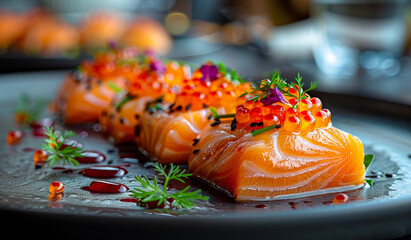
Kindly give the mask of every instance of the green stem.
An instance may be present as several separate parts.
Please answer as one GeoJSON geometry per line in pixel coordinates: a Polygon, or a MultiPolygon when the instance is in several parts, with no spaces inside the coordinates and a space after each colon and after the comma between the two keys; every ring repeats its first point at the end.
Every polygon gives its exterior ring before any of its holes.
{"type": "Polygon", "coordinates": [[[252,135],[253,137],[257,135],[273,129],[281,127],[281,125],[270,125],[272,126],[265,127],[252,132],[252,135]]]}
{"type": "Polygon", "coordinates": [[[222,115],[214,115],[214,119],[227,118],[231,118],[235,117],[235,114],[224,114],[222,115]]]}

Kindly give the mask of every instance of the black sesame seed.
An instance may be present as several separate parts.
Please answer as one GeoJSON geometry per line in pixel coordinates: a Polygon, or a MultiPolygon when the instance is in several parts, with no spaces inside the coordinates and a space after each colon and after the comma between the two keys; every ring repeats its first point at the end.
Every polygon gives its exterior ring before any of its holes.
{"type": "Polygon", "coordinates": [[[182,106],[180,105],[178,106],[177,106],[176,110],[180,111],[181,109],[182,111],[182,106]]]}
{"type": "Polygon", "coordinates": [[[252,122],[250,125],[250,127],[254,127],[257,126],[257,122],[252,122]]]}
{"type": "Polygon", "coordinates": [[[170,105],[169,107],[170,111],[175,105],[175,103],[174,103],[170,105]]]}
{"type": "Polygon", "coordinates": [[[211,114],[206,118],[209,120],[211,120],[213,118],[213,114],[211,114]]]}
{"type": "Polygon", "coordinates": [[[281,125],[276,125],[275,128],[277,129],[281,128],[281,125]]]}
{"type": "Polygon", "coordinates": [[[263,126],[263,122],[259,122],[258,121],[257,126],[263,126]]]}
{"type": "Polygon", "coordinates": [[[125,119],[124,118],[120,118],[119,121],[123,126],[125,122],[125,119]]]}
{"type": "Polygon", "coordinates": [[[135,136],[139,136],[140,132],[140,126],[138,125],[136,125],[134,129],[134,132],[135,136]]]}
{"type": "Polygon", "coordinates": [[[385,176],[388,178],[392,178],[393,176],[393,174],[391,173],[385,173],[385,176]]]}
{"type": "Polygon", "coordinates": [[[153,108],[149,108],[148,111],[151,115],[152,114],[155,112],[155,109],[153,108]]]}
{"type": "Polygon", "coordinates": [[[236,128],[236,124],[232,124],[231,127],[231,131],[234,131],[236,128]]]}
{"type": "Polygon", "coordinates": [[[210,126],[215,126],[220,124],[222,122],[218,120],[214,121],[213,124],[212,122],[210,126]]]}
{"type": "Polygon", "coordinates": [[[199,152],[201,150],[199,149],[195,149],[193,152],[193,154],[195,154],[199,152]]]}
{"type": "Polygon", "coordinates": [[[193,146],[195,146],[199,141],[199,139],[193,139],[193,143],[194,141],[193,146]]]}
{"type": "Polygon", "coordinates": [[[209,106],[204,103],[202,104],[203,108],[209,108],[207,107],[209,106]]]}
{"type": "Polygon", "coordinates": [[[185,109],[186,111],[190,110],[191,106],[191,104],[188,104],[185,109]]]}
{"type": "Polygon", "coordinates": [[[138,114],[135,114],[134,118],[135,116],[135,119],[139,119],[140,118],[138,114]]]}

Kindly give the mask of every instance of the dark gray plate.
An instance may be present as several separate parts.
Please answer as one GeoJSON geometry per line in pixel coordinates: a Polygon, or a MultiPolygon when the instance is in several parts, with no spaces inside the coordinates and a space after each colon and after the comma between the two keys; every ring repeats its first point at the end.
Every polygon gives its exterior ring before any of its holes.
{"type": "MultiPolygon", "coordinates": [[[[411,116],[411,107],[387,102],[318,92],[317,94],[332,112],[334,126],[358,136],[364,143],[366,153],[374,153],[376,158],[366,175],[375,180],[373,187],[367,187],[347,192],[352,202],[344,206],[333,206],[331,202],[336,193],[296,199],[253,203],[236,203],[229,197],[198,179],[189,179],[189,183],[194,189],[201,188],[203,194],[210,197],[209,201],[198,202],[198,207],[191,210],[146,209],[121,200],[129,197],[129,193],[113,194],[93,194],[81,188],[96,180],[80,175],[78,171],[90,165],[83,165],[71,168],[72,172],[67,173],[63,171],[44,167],[39,169],[34,168],[32,160],[33,152],[44,139],[32,135],[30,128],[24,129],[25,136],[20,144],[8,148],[4,138],[9,130],[15,128],[13,117],[13,110],[21,93],[25,92],[34,98],[49,100],[53,98],[56,89],[67,71],[24,73],[0,75],[0,132],[3,137],[0,140],[0,208],[2,218],[8,219],[7,226],[19,226],[27,230],[20,233],[39,234],[55,234],[63,232],[73,237],[148,237],[152,238],[239,239],[261,238],[290,239],[393,239],[411,235],[411,215],[411,128],[408,123],[411,116]],[[63,182],[65,186],[64,196],[59,202],[48,201],[48,187],[51,182],[57,180],[63,182]],[[261,204],[267,204],[264,208],[255,207],[261,204]]],[[[127,169],[129,173],[122,177],[108,180],[124,184],[131,188],[136,187],[135,175],[154,175],[149,159],[135,150],[135,146],[114,146],[107,142],[103,133],[97,131],[91,126],[83,126],[70,129],[84,132],[78,140],[84,144],[86,150],[96,150],[105,154],[107,159],[103,164],[131,164],[127,169]]],[[[183,187],[176,184],[177,189],[183,187]]]]}

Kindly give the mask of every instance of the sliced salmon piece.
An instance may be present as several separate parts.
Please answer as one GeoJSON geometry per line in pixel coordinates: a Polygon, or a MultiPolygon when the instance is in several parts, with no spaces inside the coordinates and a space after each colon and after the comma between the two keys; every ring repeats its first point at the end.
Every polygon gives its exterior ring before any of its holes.
{"type": "Polygon", "coordinates": [[[209,109],[203,109],[195,111],[179,112],[170,114],[163,111],[159,111],[154,113],[145,112],[140,119],[140,129],[139,133],[136,137],[137,144],[149,154],[161,163],[185,163],[192,150],[193,141],[204,127],[210,124],[208,117],[211,113],[209,109]]]}
{"type": "Polygon", "coordinates": [[[190,156],[188,161],[189,169],[194,174],[210,182],[232,194],[236,201],[269,200],[279,198],[286,198],[291,197],[295,194],[303,194],[312,195],[324,193],[324,191],[339,191],[342,187],[357,188],[364,185],[365,177],[365,169],[363,164],[364,154],[363,145],[358,138],[331,126],[323,128],[317,128],[312,131],[303,131],[296,133],[282,129],[270,131],[254,136],[246,129],[238,129],[231,131],[229,123],[223,123],[218,126],[205,128],[200,134],[199,142],[193,147],[194,151],[190,156]]]}
{"type": "Polygon", "coordinates": [[[57,110],[62,116],[66,125],[74,124],[98,122],[99,117],[104,109],[110,104],[115,94],[115,92],[109,87],[108,82],[111,82],[123,88],[126,84],[126,79],[120,77],[106,81],[99,80],[94,78],[84,81],[85,80],[80,81],[74,78],[72,74],[69,74],[63,82],[58,91],[55,102],[56,102],[57,110]]]}
{"type": "MultiPolygon", "coordinates": [[[[104,131],[108,134],[111,141],[117,144],[129,143],[133,143],[135,138],[135,128],[138,127],[140,115],[143,113],[146,107],[147,103],[156,100],[151,96],[144,96],[146,97],[134,98],[123,104],[120,108],[116,108],[116,104],[110,104],[108,111],[104,110],[100,117],[100,123],[102,126],[104,131]]],[[[119,101],[113,102],[118,103],[119,101]]]]}
{"type": "Polygon", "coordinates": [[[158,73],[149,69],[142,68],[141,73],[129,78],[129,86],[116,96],[103,112],[100,117],[100,123],[104,130],[115,143],[120,144],[134,142],[136,128],[139,123],[140,114],[143,114],[150,102],[159,101],[170,102],[174,101],[176,91],[183,80],[190,77],[190,70],[187,65],[175,63],[171,61],[166,64],[164,73],[158,73]]]}
{"type": "Polygon", "coordinates": [[[244,101],[238,97],[247,89],[249,89],[249,83],[242,83],[230,76],[225,72],[219,72],[220,70],[210,62],[207,62],[198,69],[193,72],[192,78],[181,82],[181,91],[176,95],[175,100],[172,104],[168,103],[161,106],[162,110],[152,113],[148,112],[142,115],[140,123],[140,131],[138,136],[136,136],[136,141],[139,146],[161,163],[186,163],[192,150],[193,141],[202,129],[209,125],[212,121],[210,107],[215,108],[220,114],[233,113],[236,107],[240,101],[244,101]]]}

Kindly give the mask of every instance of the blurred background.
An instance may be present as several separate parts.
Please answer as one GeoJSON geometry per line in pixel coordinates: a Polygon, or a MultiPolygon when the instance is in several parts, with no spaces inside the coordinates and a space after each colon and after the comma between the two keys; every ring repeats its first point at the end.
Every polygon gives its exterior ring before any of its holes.
{"type": "Polygon", "coordinates": [[[246,79],[257,80],[269,77],[276,69],[287,79],[293,79],[299,72],[306,81],[320,80],[320,91],[331,93],[348,94],[368,98],[385,100],[409,106],[411,102],[410,56],[411,50],[411,17],[410,2],[406,0],[263,0],[256,1],[234,0],[14,0],[0,0],[0,73],[43,70],[72,69],[95,52],[106,47],[108,42],[154,51],[164,57],[199,64],[206,60],[220,61],[235,69],[246,79]]]}

